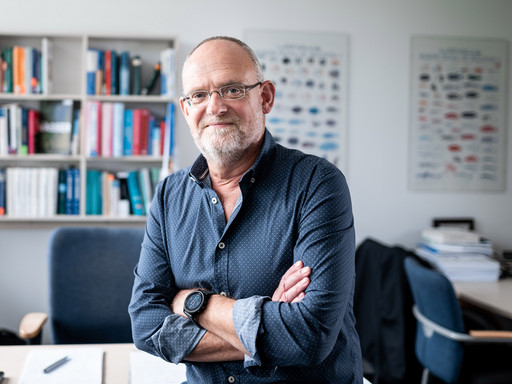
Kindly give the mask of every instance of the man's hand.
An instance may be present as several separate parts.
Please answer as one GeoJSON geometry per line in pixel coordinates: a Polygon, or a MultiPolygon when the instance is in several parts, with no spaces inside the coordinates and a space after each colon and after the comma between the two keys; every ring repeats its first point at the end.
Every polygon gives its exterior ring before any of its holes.
{"type": "Polygon", "coordinates": [[[311,274],[311,267],[303,267],[303,261],[298,261],[288,269],[288,270],[283,276],[278,287],[272,297],[272,301],[290,302],[294,303],[303,299],[305,295],[304,291],[310,283],[309,275],[311,274]]]}

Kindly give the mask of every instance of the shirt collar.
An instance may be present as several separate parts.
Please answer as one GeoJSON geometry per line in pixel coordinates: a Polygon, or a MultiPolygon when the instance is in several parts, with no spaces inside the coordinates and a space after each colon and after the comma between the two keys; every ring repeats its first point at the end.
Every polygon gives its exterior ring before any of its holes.
{"type": "MultiPolygon", "coordinates": [[[[242,180],[246,177],[255,177],[263,171],[273,156],[275,150],[276,144],[270,132],[265,127],[264,140],[260,152],[255,162],[242,178],[242,180]]],[[[190,177],[193,181],[202,186],[208,174],[208,165],[204,156],[200,154],[191,167],[189,174],[190,177]]]]}

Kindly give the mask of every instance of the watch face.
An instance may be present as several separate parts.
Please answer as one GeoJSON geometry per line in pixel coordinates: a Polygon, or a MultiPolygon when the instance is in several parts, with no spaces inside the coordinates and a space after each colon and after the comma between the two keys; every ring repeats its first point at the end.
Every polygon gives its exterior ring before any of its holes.
{"type": "Polygon", "coordinates": [[[199,292],[195,292],[195,293],[189,296],[186,301],[186,306],[187,310],[193,312],[199,309],[203,301],[203,298],[201,293],[199,292]]]}

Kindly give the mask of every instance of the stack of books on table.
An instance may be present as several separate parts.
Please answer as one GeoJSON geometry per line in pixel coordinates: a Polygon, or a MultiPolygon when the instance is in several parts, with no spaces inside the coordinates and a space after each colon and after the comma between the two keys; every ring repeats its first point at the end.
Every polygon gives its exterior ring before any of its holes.
{"type": "Polygon", "coordinates": [[[493,258],[493,250],[491,242],[474,232],[460,229],[434,228],[430,228],[422,231],[422,239],[416,249],[417,255],[427,260],[448,277],[452,281],[498,281],[500,274],[500,265],[498,261],[493,258]]]}

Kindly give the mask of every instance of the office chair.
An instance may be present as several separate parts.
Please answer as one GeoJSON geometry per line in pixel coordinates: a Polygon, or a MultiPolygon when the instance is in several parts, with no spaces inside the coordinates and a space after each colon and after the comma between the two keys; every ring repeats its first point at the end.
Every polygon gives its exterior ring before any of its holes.
{"type": "MultiPolygon", "coordinates": [[[[143,228],[58,228],[51,235],[49,243],[49,318],[54,344],[99,343],[123,343],[132,342],[130,318],[127,311],[133,284],[133,270],[138,261],[144,233],[143,228]]],[[[20,336],[32,344],[40,341],[41,330],[48,316],[43,313],[33,313],[27,315],[20,324],[20,336]]]]}
{"type": "Polygon", "coordinates": [[[422,384],[430,382],[438,382],[436,378],[446,383],[510,383],[512,379],[512,370],[499,362],[500,357],[495,349],[500,344],[507,348],[512,345],[512,332],[488,331],[473,331],[466,333],[462,312],[451,282],[439,272],[422,264],[413,258],[409,257],[404,260],[406,274],[411,288],[414,300],[413,313],[417,320],[417,327],[415,345],[415,354],[424,368],[422,379],[422,384]],[[485,347],[481,350],[482,355],[478,356],[479,348],[475,349],[476,344],[485,347]],[[472,359],[465,361],[468,350],[472,359]],[[429,381],[430,374],[436,377],[429,381]],[[494,356],[489,357],[489,352],[494,356]]]}

